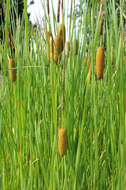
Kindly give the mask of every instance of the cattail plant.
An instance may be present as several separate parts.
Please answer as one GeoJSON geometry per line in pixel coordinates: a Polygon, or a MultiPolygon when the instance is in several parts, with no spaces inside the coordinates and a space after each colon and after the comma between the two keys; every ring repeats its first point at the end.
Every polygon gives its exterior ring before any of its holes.
{"type": "MultiPolygon", "coordinates": [[[[62,46],[61,51],[63,51],[65,45],[66,35],[66,31],[65,26],[63,20],[63,0],[61,0],[61,12],[62,18],[61,16],[62,21],[61,19],[61,24],[59,24],[59,29],[58,34],[61,38],[62,39],[61,46],[61,48],[62,46]]],[[[60,9],[59,10],[60,12],[60,9]]],[[[59,14],[60,14],[60,13],[59,12],[59,14]]]]}
{"type": "MultiPolygon", "coordinates": [[[[61,6],[62,20],[62,24],[59,25],[59,30],[57,35],[55,36],[54,41],[54,54],[53,58],[54,56],[54,60],[57,64],[59,62],[61,58],[61,54],[64,48],[65,44],[65,35],[66,37],[65,25],[63,23],[63,0],[61,0],[61,6]]],[[[60,4],[57,5],[60,6],[60,4]]],[[[59,9],[58,9],[59,11],[61,10],[59,9]]]]}
{"type": "Polygon", "coordinates": [[[104,62],[105,58],[104,49],[101,45],[97,50],[96,57],[96,74],[98,79],[102,79],[103,78],[104,66],[104,62]]]}
{"type": "Polygon", "coordinates": [[[60,0],[58,0],[58,4],[57,13],[57,22],[59,22],[60,18],[60,0]]]}
{"type": "Polygon", "coordinates": [[[64,24],[60,24],[59,27],[59,32],[58,33],[62,39],[62,49],[63,47],[62,52],[63,50],[65,45],[66,35],[65,25],[64,24]]]}
{"type": "Polygon", "coordinates": [[[67,132],[66,128],[59,128],[58,135],[58,145],[60,156],[62,157],[66,154],[67,150],[67,132]]]}
{"type": "Polygon", "coordinates": [[[56,35],[54,39],[54,56],[53,57],[55,62],[58,63],[60,59],[62,50],[63,48],[62,37],[60,35],[56,35]]]}
{"type": "MultiPolygon", "coordinates": [[[[16,81],[16,76],[17,78],[16,74],[16,71],[15,64],[12,57],[13,57],[13,56],[9,58],[8,64],[9,74],[10,80],[15,81],[16,81]]],[[[8,40],[10,49],[12,55],[15,54],[16,56],[17,52],[17,48],[14,38],[10,29],[9,30],[9,39],[8,37],[9,42],[8,40]]]]}
{"type": "Polygon", "coordinates": [[[46,1],[47,9],[47,14],[48,16],[47,17],[49,26],[50,24],[50,11],[49,0],[46,1]]]}
{"type": "Polygon", "coordinates": [[[16,70],[14,62],[12,58],[9,58],[8,69],[9,67],[9,74],[10,80],[15,81],[16,81],[16,70]]]}

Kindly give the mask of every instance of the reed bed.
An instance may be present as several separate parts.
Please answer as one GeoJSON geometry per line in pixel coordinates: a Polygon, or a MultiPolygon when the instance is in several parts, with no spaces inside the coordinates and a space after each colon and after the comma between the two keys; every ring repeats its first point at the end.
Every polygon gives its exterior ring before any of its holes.
{"type": "MultiPolygon", "coordinates": [[[[56,33],[52,36],[51,30],[48,17],[47,19],[49,35],[43,34],[38,27],[34,34],[28,23],[26,11],[26,0],[24,0],[25,6],[25,26],[22,24],[19,31],[15,27],[14,37],[17,48],[17,52],[13,56],[14,65],[16,69],[16,78],[14,82],[9,78],[10,69],[8,69],[8,55],[10,52],[8,45],[8,34],[7,30],[9,22],[9,1],[7,1],[7,8],[5,34],[5,45],[0,47],[0,54],[2,58],[0,59],[2,80],[0,84],[0,189],[49,189],[55,190],[78,189],[76,190],[86,189],[123,190],[126,186],[126,164],[125,160],[126,142],[126,64],[124,60],[126,55],[126,42],[123,35],[124,31],[122,14],[119,19],[116,14],[115,1],[103,1],[102,24],[102,34],[101,31],[101,26],[100,3],[87,3],[86,12],[80,12],[79,29],[79,34],[75,28],[75,19],[71,10],[69,30],[66,26],[66,31],[69,35],[67,46],[65,44],[65,35],[63,38],[61,57],[57,65],[55,62],[53,48],[55,49],[55,36],[58,35],[58,24],[54,16],[54,25],[56,29],[56,33]],[[36,52],[33,51],[34,43],[30,40],[33,36],[36,44],[36,52]],[[102,46],[100,54],[96,51],[102,46]],[[88,40],[87,32],[90,36],[88,40]],[[75,39],[77,43],[75,47],[75,39]],[[100,65],[100,69],[96,67],[100,65]]],[[[57,53],[61,49],[58,45],[57,53]]],[[[80,10],[82,10],[82,4],[80,4],[80,10]]],[[[64,16],[62,22],[64,25],[64,16]]]]}

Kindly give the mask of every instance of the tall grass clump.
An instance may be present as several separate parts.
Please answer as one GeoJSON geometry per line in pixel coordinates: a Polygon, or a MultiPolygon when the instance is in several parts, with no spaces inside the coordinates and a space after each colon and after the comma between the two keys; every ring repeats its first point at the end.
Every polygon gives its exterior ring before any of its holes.
{"type": "Polygon", "coordinates": [[[24,0],[24,13],[21,21],[17,19],[18,26],[13,28],[13,43],[11,38],[12,45],[16,44],[16,50],[12,51],[8,43],[8,27],[11,22],[9,18],[11,2],[7,0],[5,26],[3,29],[4,37],[3,42],[0,46],[0,63],[1,67],[0,76],[0,160],[0,189],[59,189],[77,189],[75,190],[87,189],[124,190],[126,185],[126,164],[125,160],[126,142],[126,65],[125,61],[126,51],[126,45],[124,21],[126,11],[125,10],[125,1],[85,1],[85,7],[80,0],[79,11],[74,5],[75,1],[71,1],[70,12],[68,16],[69,22],[66,23],[65,17],[66,9],[65,1],[58,2],[59,7],[57,9],[59,13],[57,21],[55,13],[52,20],[50,12],[52,4],[47,1],[43,5],[45,10],[48,10],[48,14],[44,18],[44,28],[42,32],[39,26],[34,30],[32,26],[28,23],[27,12],[27,2],[24,0]],[[119,17],[116,10],[119,3],[119,17]],[[34,45],[36,45],[36,53],[34,50],[34,45]],[[58,57],[55,59],[55,53],[58,57]],[[16,75],[12,76],[15,71],[16,75]]]}

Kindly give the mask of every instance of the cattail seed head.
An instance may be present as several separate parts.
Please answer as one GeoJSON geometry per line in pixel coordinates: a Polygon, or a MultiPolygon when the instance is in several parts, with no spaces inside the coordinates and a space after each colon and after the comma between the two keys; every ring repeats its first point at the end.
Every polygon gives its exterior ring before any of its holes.
{"type": "Polygon", "coordinates": [[[66,45],[67,56],[69,56],[70,50],[70,42],[68,41],[67,40],[66,45]]]}
{"type": "Polygon", "coordinates": [[[60,156],[62,157],[66,154],[67,148],[67,132],[66,128],[60,128],[58,132],[58,145],[60,156]]]}
{"type": "Polygon", "coordinates": [[[59,58],[62,51],[63,47],[62,39],[60,35],[56,35],[58,36],[55,36],[54,41],[54,60],[57,64],[59,59],[59,58]]]}
{"type": "MultiPolygon", "coordinates": [[[[65,25],[64,24],[60,24],[59,26],[59,30],[58,34],[62,37],[63,44],[63,48],[64,48],[66,39],[66,34],[65,25]]],[[[63,50],[62,49],[62,51],[63,51],[63,50]]]]}
{"type": "Polygon", "coordinates": [[[74,54],[77,55],[78,54],[79,44],[78,40],[76,38],[74,41],[74,54]]]}
{"type": "Polygon", "coordinates": [[[52,32],[46,32],[46,55],[49,62],[50,60],[50,39],[52,36],[52,32]]]}
{"type": "Polygon", "coordinates": [[[105,56],[104,52],[104,48],[101,46],[97,49],[96,58],[96,74],[98,79],[102,79],[103,78],[104,64],[105,56]]]}
{"type": "Polygon", "coordinates": [[[15,65],[12,58],[9,58],[8,69],[9,67],[9,74],[10,80],[15,81],[16,79],[16,72],[15,65]]]}

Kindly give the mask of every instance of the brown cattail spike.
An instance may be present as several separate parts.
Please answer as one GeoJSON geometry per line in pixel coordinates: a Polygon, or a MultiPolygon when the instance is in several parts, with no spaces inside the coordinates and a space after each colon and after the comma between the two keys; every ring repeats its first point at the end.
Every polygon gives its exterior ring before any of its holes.
{"type": "Polygon", "coordinates": [[[66,44],[67,56],[69,56],[70,50],[70,42],[68,41],[67,40],[66,44]]]}
{"type": "Polygon", "coordinates": [[[96,58],[96,74],[98,79],[102,79],[103,78],[104,64],[105,56],[104,52],[104,48],[101,46],[97,49],[96,58]]]}
{"type": "Polygon", "coordinates": [[[58,36],[59,34],[62,39],[62,52],[63,50],[65,45],[66,35],[65,25],[64,24],[60,24],[59,27],[59,29],[58,36]]]}
{"type": "Polygon", "coordinates": [[[61,19],[63,23],[63,0],[61,0],[61,19]]]}
{"type": "Polygon", "coordinates": [[[62,157],[66,154],[67,148],[67,130],[64,128],[60,128],[58,134],[58,145],[60,156],[62,157]]]}
{"type": "Polygon", "coordinates": [[[47,10],[48,18],[50,15],[50,11],[49,4],[49,0],[47,0],[47,10]]]}
{"type": "Polygon", "coordinates": [[[15,81],[16,79],[16,72],[15,65],[12,58],[9,58],[8,69],[9,67],[9,74],[10,80],[15,81]]]}
{"type": "Polygon", "coordinates": [[[54,41],[54,60],[57,64],[59,60],[59,58],[60,58],[63,47],[62,39],[60,35],[56,35],[58,36],[55,36],[54,41]]]}
{"type": "Polygon", "coordinates": [[[49,62],[50,60],[50,38],[52,37],[52,33],[50,32],[46,32],[46,55],[49,62]]]}
{"type": "Polygon", "coordinates": [[[57,13],[57,22],[59,22],[60,18],[60,0],[58,0],[58,4],[57,13]]]}
{"type": "Polygon", "coordinates": [[[63,38],[63,39],[65,43],[66,36],[66,32],[65,25],[64,24],[60,24],[59,27],[59,36],[60,34],[63,38]]]}

